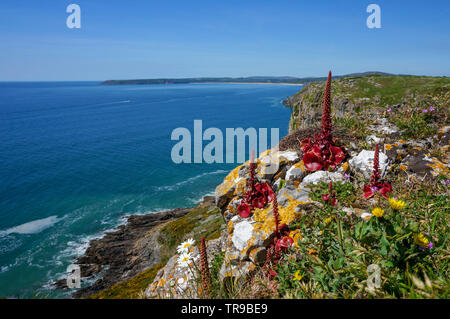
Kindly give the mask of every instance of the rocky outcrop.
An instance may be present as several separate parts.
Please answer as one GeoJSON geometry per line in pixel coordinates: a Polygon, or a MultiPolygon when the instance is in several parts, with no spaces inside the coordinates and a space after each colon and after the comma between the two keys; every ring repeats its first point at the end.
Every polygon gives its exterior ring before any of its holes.
{"type": "MultiPolygon", "coordinates": [[[[116,231],[106,233],[102,238],[91,241],[90,245],[83,256],[77,259],[76,264],[80,264],[82,280],[89,280],[102,272],[101,278],[95,281],[93,285],[76,291],[73,296],[77,298],[84,298],[107,288],[117,283],[130,278],[146,269],[151,267],[160,262],[160,245],[157,240],[159,228],[169,221],[183,216],[189,212],[190,208],[179,208],[170,211],[141,215],[129,216],[125,225],[120,225],[116,231]]],[[[65,285],[65,279],[61,282],[65,285]]]]}

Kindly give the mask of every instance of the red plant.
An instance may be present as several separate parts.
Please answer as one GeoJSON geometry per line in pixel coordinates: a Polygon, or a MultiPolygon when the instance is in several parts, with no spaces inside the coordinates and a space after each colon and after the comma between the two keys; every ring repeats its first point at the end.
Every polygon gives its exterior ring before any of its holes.
{"type": "Polygon", "coordinates": [[[283,251],[289,247],[293,244],[293,239],[291,237],[287,236],[283,236],[283,237],[279,239],[276,243],[276,247],[279,247],[280,250],[283,251]]]}
{"type": "Polygon", "coordinates": [[[384,198],[388,199],[387,194],[392,191],[392,187],[389,183],[380,181],[379,164],[379,146],[377,143],[375,149],[374,160],[373,173],[370,179],[370,183],[365,185],[364,186],[364,195],[365,199],[373,197],[376,192],[379,192],[384,198]]]}
{"type": "Polygon", "coordinates": [[[278,210],[278,205],[276,196],[274,196],[273,201],[273,212],[275,223],[275,237],[278,238],[279,236],[280,231],[279,230],[279,224],[280,220],[278,210]]]}
{"type": "Polygon", "coordinates": [[[336,194],[333,192],[332,187],[332,183],[330,180],[329,185],[329,193],[323,195],[322,198],[324,201],[326,203],[334,207],[335,206],[337,206],[338,199],[337,201],[336,194]]]}
{"type": "Polygon", "coordinates": [[[207,257],[207,252],[206,245],[204,237],[202,237],[201,240],[201,250],[200,254],[201,270],[202,284],[204,293],[206,298],[209,298],[209,293],[211,282],[211,276],[209,270],[208,262],[207,257]]]}
{"type": "Polygon", "coordinates": [[[263,208],[268,202],[272,201],[275,195],[271,187],[268,183],[261,183],[255,184],[255,172],[254,153],[253,149],[250,160],[250,177],[249,186],[246,194],[243,200],[237,209],[238,214],[243,218],[247,218],[251,215],[251,211],[254,207],[259,208],[263,208]]]}
{"type": "Polygon", "coordinates": [[[314,134],[314,140],[307,138],[301,141],[301,149],[303,153],[303,161],[306,168],[311,171],[334,169],[343,161],[346,155],[346,151],[335,145],[332,136],[332,130],[331,111],[330,107],[331,101],[330,95],[331,87],[331,72],[330,70],[325,89],[323,106],[322,123],[320,134],[314,134]]]}

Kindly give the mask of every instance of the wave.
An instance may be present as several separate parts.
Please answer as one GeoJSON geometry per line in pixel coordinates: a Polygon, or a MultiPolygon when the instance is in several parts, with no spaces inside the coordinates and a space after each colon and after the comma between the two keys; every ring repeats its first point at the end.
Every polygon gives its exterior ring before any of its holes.
{"type": "Polygon", "coordinates": [[[167,190],[171,191],[177,189],[182,186],[193,182],[205,176],[209,175],[213,175],[226,173],[229,171],[225,170],[218,170],[216,171],[203,173],[187,179],[183,181],[177,183],[173,185],[163,186],[159,186],[155,188],[158,190],[163,190],[167,191],[167,190]]]}
{"type": "Polygon", "coordinates": [[[45,218],[36,220],[12,227],[6,230],[0,232],[0,237],[3,236],[8,235],[12,233],[25,234],[33,234],[38,233],[60,221],[63,218],[58,218],[56,215],[45,218]]]}

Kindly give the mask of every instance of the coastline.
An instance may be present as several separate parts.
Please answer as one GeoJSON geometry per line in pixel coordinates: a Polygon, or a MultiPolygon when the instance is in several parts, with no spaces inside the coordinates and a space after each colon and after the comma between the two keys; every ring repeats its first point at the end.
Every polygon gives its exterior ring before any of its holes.
{"type": "MultiPolygon", "coordinates": [[[[100,238],[91,239],[85,252],[73,262],[80,266],[81,276],[81,282],[89,284],[69,293],[68,298],[88,298],[121,282],[128,280],[142,272],[159,264],[164,257],[165,251],[160,239],[160,231],[163,227],[180,218],[197,208],[212,207],[214,203],[214,197],[206,195],[194,207],[177,208],[161,212],[138,215],[128,215],[125,223],[114,228],[107,232],[100,238]]],[[[51,284],[55,289],[68,290],[66,279],[62,278],[55,281],[51,284]]]]}
{"type": "Polygon", "coordinates": [[[301,83],[277,83],[259,82],[194,82],[185,84],[248,84],[267,85],[285,85],[298,86],[302,86],[305,84],[301,83]]]}

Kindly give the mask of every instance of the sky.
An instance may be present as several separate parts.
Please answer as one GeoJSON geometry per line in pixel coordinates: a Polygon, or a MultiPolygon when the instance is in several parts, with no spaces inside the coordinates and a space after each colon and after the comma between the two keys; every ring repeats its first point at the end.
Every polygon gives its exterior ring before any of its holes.
{"type": "Polygon", "coordinates": [[[110,79],[170,78],[213,76],[250,76],[261,75],[306,77],[313,76],[326,76],[329,69],[336,75],[368,71],[381,71],[398,74],[433,75],[450,75],[450,2],[446,0],[423,1],[387,0],[290,0],[214,0],[210,1],[146,0],[115,1],[111,0],[27,0],[1,0],[0,5],[0,81],[100,81],[110,79]],[[381,28],[369,29],[366,24],[367,16],[366,8],[370,3],[378,4],[381,10],[381,28]],[[66,7],[73,2],[81,7],[81,28],[68,29],[66,7]]]}

